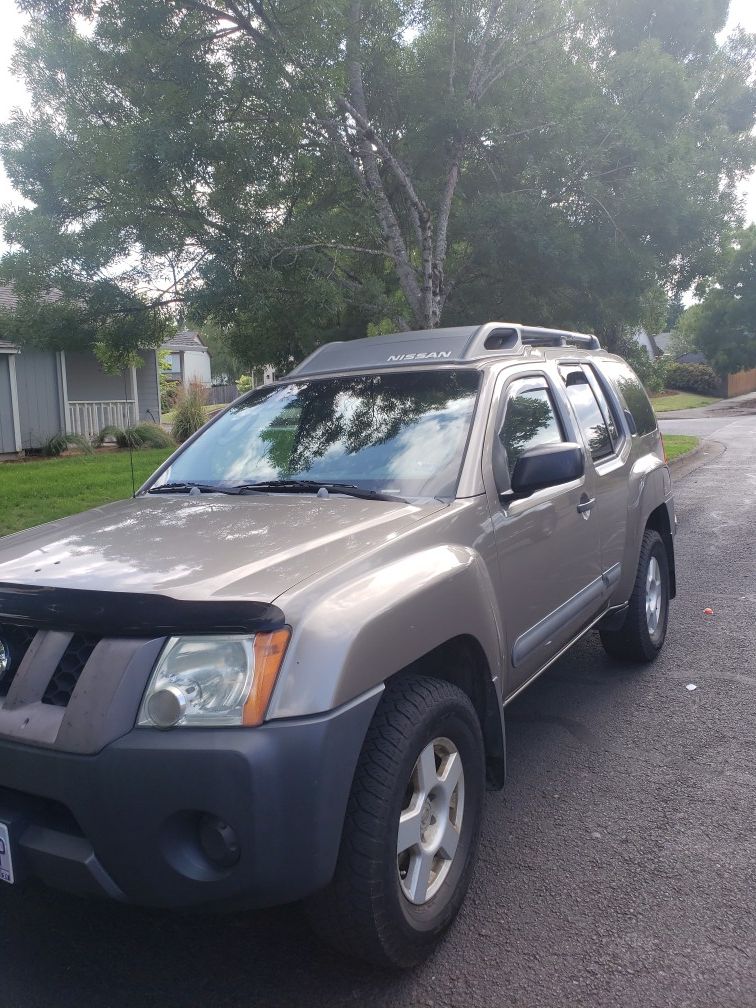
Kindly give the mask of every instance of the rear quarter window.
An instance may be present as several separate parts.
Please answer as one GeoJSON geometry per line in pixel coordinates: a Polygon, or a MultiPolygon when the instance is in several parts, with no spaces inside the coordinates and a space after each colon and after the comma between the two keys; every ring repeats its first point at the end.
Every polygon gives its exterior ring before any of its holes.
{"type": "Polygon", "coordinates": [[[633,418],[638,435],[643,435],[651,433],[657,430],[657,423],[655,414],[644,388],[640,380],[632,369],[625,362],[602,360],[599,364],[600,371],[611,381],[624,401],[633,418]]]}

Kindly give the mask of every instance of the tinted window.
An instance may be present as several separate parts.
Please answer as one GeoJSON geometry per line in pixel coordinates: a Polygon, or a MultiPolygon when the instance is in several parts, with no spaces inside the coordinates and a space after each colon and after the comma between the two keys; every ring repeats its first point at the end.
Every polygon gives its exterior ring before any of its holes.
{"type": "Polygon", "coordinates": [[[587,377],[580,367],[560,368],[566,387],[566,391],[594,461],[599,460],[612,454],[614,450],[608,427],[587,377]]]}
{"type": "Polygon", "coordinates": [[[615,385],[633,417],[638,434],[642,435],[650,433],[658,428],[654,412],[641,382],[629,366],[623,362],[615,361],[602,361],[600,366],[602,370],[615,385]]]}
{"type": "Polygon", "coordinates": [[[276,386],[264,386],[235,404],[192,444],[188,445],[156,483],[190,481],[232,485],[290,478],[343,483],[410,496],[452,496],[456,487],[477,394],[479,373],[467,370],[430,370],[422,372],[363,375],[295,381],[276,386]]]}
{"type": "Polygon", "coordinates": [[[526,450],[541,445],[563,441],[563,435],[548,391],[544,388],[524,391],[511,397],[508,402],[500,436],[506,450],[510,477],[517,460],[526,450]]]}
{"type": "Polygon", "coordinates": [[[591,371],[596,381],[597,387],[595,391],[602,413],[606,421],[609,433],[614,449],[616,450],[620,438],[612,406],[605,394],[605,390],[601,386],[601,379],[596,373],[595,369],[591,368],[591,371]]]}

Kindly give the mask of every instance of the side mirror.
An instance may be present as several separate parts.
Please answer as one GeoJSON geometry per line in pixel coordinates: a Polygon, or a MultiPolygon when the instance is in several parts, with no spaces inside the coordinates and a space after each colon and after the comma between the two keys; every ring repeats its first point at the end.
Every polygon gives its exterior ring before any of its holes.
{"type": "Polygon", "coordinates": [[[582,448],[578,444],[568,442],[542,445],[532,448],[525,452],[517,459],[511,479],[511,488],[514,495],[526,495],[543,488],[573,481],[583,477],[585,469],[585,462],[582,448]]]}

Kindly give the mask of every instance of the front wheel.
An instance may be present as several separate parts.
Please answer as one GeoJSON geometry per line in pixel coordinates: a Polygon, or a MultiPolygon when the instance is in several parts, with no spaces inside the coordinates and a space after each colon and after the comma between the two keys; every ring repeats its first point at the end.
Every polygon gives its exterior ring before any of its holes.
{"type": "Polygon", "coordinates": [[[378,965],[408,967],[419,963],[431,950],[457,915],[467,890],[476,853],[485,789],[484,747],[478,717],[468,697],[454,685],[426,677],[404,677],[388,685],[374,717],[359,760],[348,805],[336,874],[329,888],[309,900],[308,913],[316,929],[332,946],[378,965]]]}
{"type": "Polygon", "coordinates": [[[666,638],[669,606],[669,568],[667,552],[660,535],[654,529],[646,529],[643,536],[635,582],[624,623],[620,629],[615,631],[601,630],[600,634],[603,645],[608,654],[619,659],[639,663],[652,662],[658,655],[666,638]]]}

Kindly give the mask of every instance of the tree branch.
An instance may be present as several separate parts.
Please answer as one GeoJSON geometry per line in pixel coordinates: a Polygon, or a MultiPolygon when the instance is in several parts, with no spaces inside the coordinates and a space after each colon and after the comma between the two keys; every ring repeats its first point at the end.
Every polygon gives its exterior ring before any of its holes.
{"type": "Polygon", "coordinates": [[[388,258],[393,258],[387,250],[383,249],[377,249],[335,242],[331,242],[323,241],[282,247],[270,259],[271,264],[280,256],[288,251],[299,252],[314,249],[328,249],[340,251],[347,251],[378,256],[388,258]]]}
{"type": "MultiPolygon", "coordinates": [[[[394,210],[390,202],[378,169],[373,145],[391,162],[394,158],[376,137],[369,123],[359,55],[361,18],[361,0],[352,0],[347,45],[347,71],[354,104],[341,95],[337,99],[337,106],[351,117],[358,127],[357,144],[367,186],[375,201],[379,222],[396,267],[401,287],[418,321],[423,318],[423,299],[394,210]]],[[[419,220],[416,225],[419,231],[419,220]]]]}

